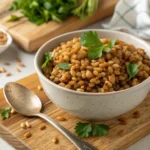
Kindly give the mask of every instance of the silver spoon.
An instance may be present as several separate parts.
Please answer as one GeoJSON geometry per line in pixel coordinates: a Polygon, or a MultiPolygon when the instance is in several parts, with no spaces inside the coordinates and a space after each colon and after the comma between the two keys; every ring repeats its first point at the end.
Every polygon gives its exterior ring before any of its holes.
{"type": "Polygon", "coordinates": [[[17,83],[11,82],[10,82],[6,84],[4,88],[4,95],[6,100],[12,108],[18,112],[19,113],[26,116],[36,116],[40,117],[48,122],[56,128],[65,136],[80,150],[97,150],[97,148],[82,140],[78,137],[74,135],[69,131],[56,122],[55,121],[44,114],[40,112],[42,108],[42,104],[40,100],[32,91],[21,85],[17,83]]]}

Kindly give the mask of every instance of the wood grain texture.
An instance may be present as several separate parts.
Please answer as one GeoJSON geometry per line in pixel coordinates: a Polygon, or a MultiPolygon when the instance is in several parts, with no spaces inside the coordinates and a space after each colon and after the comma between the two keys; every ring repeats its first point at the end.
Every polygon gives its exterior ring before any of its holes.
{"type": "Polygon", "coordinates": [[[0,27],[2,27],[6,29],[13,37],[16,42],[25,50],[29,52],[32,52],[36,50],[43,44],[48,40],[58,35],[71,31],[83,28],[104,18],[109,16],[113,13],[116,3],[120,0],[100,0],[99,6],[97,11],[94,14],[94,15],[85,21],[81,21],[81,20],[75,17],[71,17],[67,20],[61,23],[58,23],[51,21],[40,26],[33,24],[26,19],[28,18],[24,18],[16,22],[7,22],[11,14],[17,14],[21,15],[20,12],[10,12],[6,11],[9,7],[12,1],[13,0],[4,0],[0,7],[0,27]]]}
{"type": "MultiPolygon", "coordinates": [[[[30,118],[17,114],[13,114],[10,118],[0,122],[0,136],[10,143],[14,147],[18,150],[26,150],[30,149],[35,150],[76,150],[73,144],[66,139],[63,135],[48,123],[38,118],[30,118]],[[28,120],[32,125],[32,129],[24,129],[20,128],[20,123],[28,120]],[[24,134],[29,130],[33,135],[28,139],[24,138],[24,134]],[[54,144],[51,139],[56,135],[59,139],[59,144],[54,144]],[[47,127],[45,130],[41,131],[39,128],[39,126],[46,123],[47,127]]],[[[91,137],[84,140],[94,145],[100,150],[122,150],[140,139],[146,135],[150,133],[150,93],[142,104],[135,109],[128,113],[122,116],[127,117],[128,121],[127,125],[123,125],[119,124],[118,118],[112,119],[113,120],[103,121],[99,123],[104,123],[110,126],[111,128],[108,136],[104,137],[91,137]],[[136,110],[140,111],[141,115],[140,118],[133,118],[133,112],[136,110]],[[119,136],[118,133],[122,128],[125,132],[124,136],[119,136]]],[[[42,101],[43,105],[43,112],[55,120],[57,116],[63,116],[68,120],[62,122],[58,121],[60,124],[69,130],[74,134],[74,128],[77,122],[82,121],[82,122],[85,120],[80,120],[79,118],[72,116],[66,113],[62,110],[56,107],[46,96],[43,91],[39,91],[36,87],[40,84],[37,75],[33,74],[19,81],[17,81],[30,89],[38,95],[42,101]]],[[[7,104],[3,96],[2,90],[0,90],[0,108],[7,106],[7,104]]]]}

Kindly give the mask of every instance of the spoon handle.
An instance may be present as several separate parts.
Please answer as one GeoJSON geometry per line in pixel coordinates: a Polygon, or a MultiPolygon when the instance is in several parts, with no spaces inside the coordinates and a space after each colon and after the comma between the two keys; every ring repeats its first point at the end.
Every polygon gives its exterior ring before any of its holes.
{"type": "Polygon", "coordinates": [[[40,117],[48,122],[56,128],[65,136],[80,150],[96,150],[98,149],[88,143],[82,140],[78,137],[74,135],[69,131],[63,127],[55,121],[47,116],[47,115],[41,113],[37,113],[39,114],[36,114],[36,116],[40,117]]]}

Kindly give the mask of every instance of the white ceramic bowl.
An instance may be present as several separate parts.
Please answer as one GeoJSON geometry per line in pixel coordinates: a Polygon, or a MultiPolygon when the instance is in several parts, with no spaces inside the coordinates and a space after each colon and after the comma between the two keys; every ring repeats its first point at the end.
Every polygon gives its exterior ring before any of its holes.
{"type": "Polygon", "coordinates": [[[0,28],[0,31],[4,32],[7,36],[8,39],[6,44],[4,45],[0,45],[0,54],[6,50],[11,44],[12,42],[12,38],[10,34],[4,30],[5,29],[0,28]]]}
{"type": "MultiPolygon", "coordinates": [[[[52,102],[65,111],[69,113],[79,117],[80,118],[88,120],[103,120],[112,118],[123,114],[131,110],[141,103],[144,99],[148,93],[150,88],[150,77],[140,84],[130,88],[121,91],[117,91],[106,93],[93,93],[79,92],[64,88],[54,83],[49,80],[43,75],[41,71],[41,67],[43,60],[44,53],[55,48],[62,42],[67,41],[73,39],[73,37],[78,37],[84,32],[89,30],[81,30],[79,31],[72,32],[65,34],[61,35],[50,40],[40,48],[35,57],[34,64],[40,80],[44,90],[47,95],[52,101],[52,102]]],[[[120,39],[121,40],[132,44],[136,47],[145,49],[146,53],[150,56],[150,47],[143,41],[131,35],[125,33],[114,31],[106,30],[102,30],[96,29],[98,30],[93,30],[98,32],[100,38],[120,39]]]]}

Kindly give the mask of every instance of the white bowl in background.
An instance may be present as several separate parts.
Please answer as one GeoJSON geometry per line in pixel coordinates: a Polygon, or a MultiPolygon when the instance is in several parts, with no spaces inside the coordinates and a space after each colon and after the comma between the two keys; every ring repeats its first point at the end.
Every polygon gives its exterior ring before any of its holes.
{"type": "MultiPolygon", "coordinates": [[[[81,30],[68,33],[58,36],[52,39],[47,42],[40,48],[35,57],[34,63],[36,71],[39,77],[41,83],[46,94],[51,100],[52,102],[65,111],[78,117],[83,119],[90,120],[104,120],[112,118],[123,114],[126,113],[134,108],[140,104],[148,94],[150,87],[150,77],[138,85],[135,86],[124,90],[105,93],[95,93],[79,92],[62,87],[54,83],[48,79],[44,76],[41,70],[41,66],[43,62],[44,54],[46,52],[52,50],[58,46],[61,42],[64,42],[73,39],[74,37],[78,37],[83,33],[90,30],[91,29],[87,30],[81,30]]],[[[91,30],[97,32],[100,38],[120,39],[121,40],[134,45],[136,47],[145,49],[146,53],[150,56],[150,47],[142,40],[131,35],[124,33],[115,31],[95,29],[96,30],[91,30]]]]}
{"type": "Polygon", "coordinates": [[[12,38],[10,34],[3,29],[1,28],[0,27],[0,31],[4,32],[6,34],[7,38],[7,43],[4,45],[0,45],[0,54],[3,52],[10,46],[12,42],[12,38]]]}

